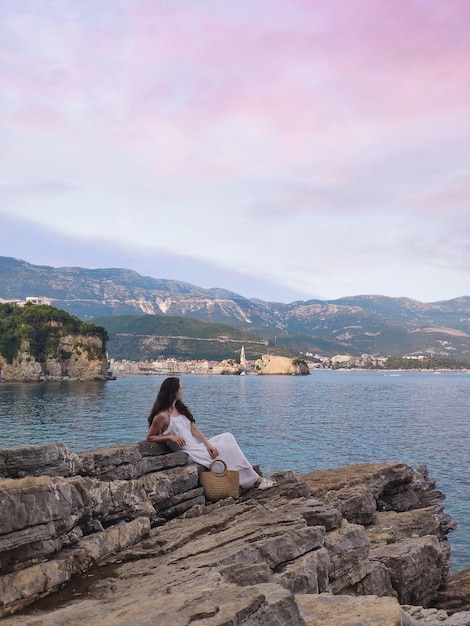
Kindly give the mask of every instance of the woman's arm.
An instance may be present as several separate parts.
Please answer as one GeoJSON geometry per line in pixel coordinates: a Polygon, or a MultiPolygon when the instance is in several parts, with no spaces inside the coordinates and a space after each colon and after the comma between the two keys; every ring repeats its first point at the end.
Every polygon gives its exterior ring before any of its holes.
{"type": "Polygon", "coordinates": [[[185,446],[185,441],[183,437],[175,435],[161,435],[160,433],[167,428],[169,421],[168,416],[164,413],[160,413],[155,416],[147,434],[146,441],[151,442],[168,442],[170,441],[180,447],[185,446]]]}
{"type": "Polygon", "coordinates": [[[191,430],[193,435],[203,443],[204,443],[209,453],[211,458],[214,459],[218,456],[219,453],[217,448],[211,444],[199,429],[194,422],[191,422],[191,430]]]}

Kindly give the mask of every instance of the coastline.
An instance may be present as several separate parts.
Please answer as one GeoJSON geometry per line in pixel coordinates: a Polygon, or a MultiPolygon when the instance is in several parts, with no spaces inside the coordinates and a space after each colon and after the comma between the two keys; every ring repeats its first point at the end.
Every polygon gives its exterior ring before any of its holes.
{"type": "Polygon", "coordinates": [[[2,523],[1,613],[7,625],[34,625],[44,619],[52,626],[94,623],[145,623],[214,624],[230,623],[241,611],[250,624],[287,623],[300,626],[323,614],[324,624],[347,625],[353,607],[357,623],[367,626],[428,623],[438,609],[442,626],[460,624],[455,617],[470,618],[464,579],[449,576],[447,535],[454,525],[440,503],[444,497],[424,468],[413,468],[402,463],[374,463],[341,467],[295,476],[290,471],[276,474],[280,486],[267,493],[253,490],[214,504],[206,501],[198,478],[200,469],[181,452],[171,452],[162,444],[140,443],[94,449],[78,454],[70,453],[62,443],[53,443],[0,450],[1,466],[0,497],[9,499],[10,507],[1,507],[2,523]],[[92,575],[93,584],[72,597],[66,588],[35,613],[36,602],[56,592],[74,578],[92,575]],[[15,512],[29,502],[28,518],[18,518],[15,512]],[[444,601],[452,604],[452,619],[439,603],[444,601]],[[15,562],[4,560],[14,544],[15,562]],[[393,623],[384,619],[384,611],[395,616],[393,623]],[[33,532],[36,544],[34,557],[30,550],[33,532]],[[38,535],[37,523],[40,518],[43,535],[38,535]]]}
{"type": "MultiPolygon", "coordinates": [[[[350,463],[370,462],[377,458],[392,461],[402,460],[416,466],[426,463],[447,497],[446,507],[460,525],[451,537],[453,566],[458,572],[470,561],[470,484],[467,479],[468,453],[465,442],[467,420],[465,409],[469,395],[468,380],[465,374],[444,373],[439,376],[427,373],[387,377],[381,372],[356,372],[340,375],[328,372],[314,372],[308,377],[208,377],[186,376],[184,383],[191,407],[204,432],[212,436],[224,429],[236,434],[249,460],[260,463],[271,473],[287,467],[298,473],[350,463]],[[290,425],[289,439],[281,446],[278,433],[285,433],[285,424],[290,425]],[[443,427],[446,433],[446,446],[441,446],[443,427]]],[[[2,446],[14,446],[23,443],[63,440],[76,452],[92,447],[126,443],[146,433],[146,418],[161,378],[133,376],[116,380],[111,384],[102,382],[15,384],[0,387],[0,441],[2,446]]]]}

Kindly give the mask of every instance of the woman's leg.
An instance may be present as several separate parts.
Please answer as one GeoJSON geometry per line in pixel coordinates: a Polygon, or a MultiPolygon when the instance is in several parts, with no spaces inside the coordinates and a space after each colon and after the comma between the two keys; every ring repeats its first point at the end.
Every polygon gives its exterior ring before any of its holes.
{"type": "Polygon", "coordinates": [[[239,446],[234,437],[231,433],[222,433],[210,439],[210,442],[218,449],[219,453],[218,457],[226,463],[228,469],[239,471],[239,476],[240,486],[245,488],[259,485],[261,478],[253,468],[251,464],[245,456],[239,446]]]}

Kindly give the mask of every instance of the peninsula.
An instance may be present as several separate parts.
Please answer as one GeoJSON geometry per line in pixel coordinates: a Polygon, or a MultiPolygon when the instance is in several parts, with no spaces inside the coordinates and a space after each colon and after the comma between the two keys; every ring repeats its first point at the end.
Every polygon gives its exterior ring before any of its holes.
{"type": "Polygon", "coordinates": [[[0,304],[0,382],[14,382],[60,380],[104,380],[109,379],[106,349],[107,334],[104,328],[91,323],[85,323],[63,311],[47,305],[37,304],[27,302],[22,307],[15,304],[0,304]]]}

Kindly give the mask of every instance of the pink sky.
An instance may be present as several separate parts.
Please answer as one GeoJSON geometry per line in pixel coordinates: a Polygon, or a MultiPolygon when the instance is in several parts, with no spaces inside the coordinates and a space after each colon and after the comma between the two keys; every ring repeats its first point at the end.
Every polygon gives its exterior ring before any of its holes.
{"type": "Polygon", "coordinates": [[[123,266],[154,277],[181,279],[207,287],[218,286],[265,299],[329,298],[370,292],[433,301],[469,294],[470,228],[469,216],[470,170],[470,4],[465,0],[315,0],[228,2],[105,0],[23,1],[15,3],[0,0],[0,147],[3,163],[0,184],[0,253],[40,265],[123,266]]]}

